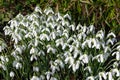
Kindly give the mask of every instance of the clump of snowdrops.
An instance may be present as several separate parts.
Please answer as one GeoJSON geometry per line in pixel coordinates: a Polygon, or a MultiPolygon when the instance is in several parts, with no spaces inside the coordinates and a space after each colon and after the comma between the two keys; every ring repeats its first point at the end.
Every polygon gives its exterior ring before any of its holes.
{"type": "Polygon", "coordinates": [[[120,80],[120,42],[118,42],[117,43],[115,33],[111,32],[106,35],[104,30],[100,30],[97,32],[95,32],[95,27],[92,25],[88,26],[90,27],[80,25],[80,24],[76,25],[72,22],[71,18],[68,14],[64,15],[60,14],[61,13],[56,13],[50,8],[48,8],[43,11],[37,6],[32,14],[29,14],[25,16],[19,14],[13,19],[8,22],[9,26],[5,26],[4,30],[5,34],[5,35],[10,36],[13,43],[13,49],[10,51],[7,50],[7,46],[4,42],[0,43],[0,75],[2,75],[4,79],[12,79],[23,80],[21,79],[28,80],[28,79],[35,80],[74,80],[115,80],[120,80]]]}

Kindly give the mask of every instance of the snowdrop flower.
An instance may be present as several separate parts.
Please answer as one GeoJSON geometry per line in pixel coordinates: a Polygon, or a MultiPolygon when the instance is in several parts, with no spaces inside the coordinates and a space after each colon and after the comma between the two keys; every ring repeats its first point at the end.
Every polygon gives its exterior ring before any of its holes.
{"type": "Polygon", "coordinates": [[[49,80],[52,73],[48,71],[48,72],[45,73],[46,75],[47,80],[49,80]]]}
{"type": "Polygon", "coordinates": [[[44,33],[40,35],[40,40],[45,40],[49,41],[50,39],[48,35],[44,33]]]}
{"type": "Polygon", "coordinates": [[[40,80],[45,80],[45,76],[44,75],[40,75],[40,80]]]}
{"type": "Polygon", "coordinates": [[[94,48],[99,49],[100,49],[100,44],[98,40],[93,38],[92,41],[93,44],[92,48],[96,47],[94,48]]]}
{"type": "Polygon", "coordinates": [[[57,13],[57,19],[56,20],[57,22],[62,20],[63,21],[64,20],[62,16],[61,17],[60,13],[57,13]]]}
{"type": "Polygon", "coordinates": [[[102,80],[102,78],[105,79],[107,79],[106,73],[104,72],[99,72],[99,80],[102,80]]]}
{"type": "Polygon", "coordinates": [[[66,14],[63,16],[65,20],[65,18],[71,20],[71,16],[70,18],[69,14],[66,14]]]}
{"type": "Polygon", "coordinates": [[[89,28],[90,28],[90,32],[94,32],[95,29],[93,25],[90,25],[89,28]]]}
{"type": "Polygon", "coordinates": [[[31,76],[33,77],[29,80],[40,80],[39,77],[35,76],[31,76]]]}
{"type": "Polygon", "coordinates": [[[53,77],[51,77],[50,80],[57,80],[57,78],[53,77]]]}
{"type": "Polygon", "coordinates": [[[89,71],[89,73],[92,73],[91,67],[89,66],[88,66],[84,68],[85,72],[86,70],[89,71]]]}
{"type": "Polygon", "coordinates": [[[94,59],[91,60],[97,59],[99,61],[97,62],[103,63],[104,61],[104,59],[103,54],[100,54],[98,55],[92,58],[94,59]]]}
{"type": "Polygon", "coordinates": [[[80,63],[80,61],[78,61],[72,65],[72,68],[73,72],[76,72],[77,69],[79,69],[80,63]]]}
{"type": "Polygon", "coordinates": [[[104,48],[104,53],[111,52],[111,48],[107,46],[104,48]]]}
{"type": "Polygon", "coordinates": [[[64,62],[63,64],[62,60],[58,59],[54,61],[56,62],[55,63],[59,64],[61,68],[64,68],[64,62]]]}
{"type": "Polygon", "coordinates": [[[13,67],[15,67],[17,69],[22,68],[22,64],[16,61],[13,62],[13,67]]]}
{"type": "Polygon", "coordinates": [[[39,72],[39,67],[34,67],[33,65],[33,71],[38,72],[39,72]]]}
{"type": "Polygon", "coordinates": [[[15,75],[15,74],[12,70],[10,73],[10,77],[14,77],[15,75]]]}
{"type": "Polygon", "coordinates": [[[53,10],[50,8],[46,9],[45,8],[44,12],[46,15],[50,14],[54,14],[53,10]]]}
{"type": "Polygon", "coordinates": [[[47,18],[47,22],[54,21],[53,16],[50,16],[47,18]]]}
{"type": "Polygon", "coordinates": [[[114,43],[115,42],[111,39],[108,39],[106,43],[108,45],[109,44],[113,45],[114,43]]]}
{"type": "Polygon", "coordinates": [[[116,60],[120,60],[120,52],[116,51],[118,52],[114,52],[113,51],[112,56],[116,55],[116,60]]]}
{"type": "Polygon", "coordinates": [[[47,52],[48,53],[50,53],[50,50],[54,55],[56,51],[57,50],[53,48],[49,45],[47,45],[47,49],[48,47],[47,52]]]}
{"type": "Polygon", "coordinates": [[[88,42],[88,40],[87,40],[83,42],[81,47],[82,47],[83,50],[88,42]]]}
{"type": "Polygon", "coordinates": [[[5,72],[7,69],[7,67],[3,64],[0,63],[0,68],[2,68],[5,72]]]}
{"type": "Polygon", "coordinates": [[[37,60],[37,56],[33,54],[30,58],[30,61],[37,60]]]}
{"type": "Polygon", "coordinates": [[[70,25],[70,28],[73,30],[71,31],[75,31],[75,25],[70,25]]]}
{"type": "Polygon", "coordinates": [[[35,7],[35,12],[40,12],[38,13],[42,14],[41,8],[38,6],[35,7]]]}
{"type": "Polygon", "coordinates": [[[82,54],[84,55],[81,55],[79,59],[82,61],[84,62],[82,63],[88,63],[88,55],[86,54],[82,54]]]}
{"type": "Polygon", "coordinates": [[[94,77],[95,76],[89,76],[89,78],[88,76],[86,80],[95,80],[94,77]]]}
{"type": "Polygon", "coordinates": [[[69,61],[71,66],[72,64],[73,66],[74,60],[74,58],[70,56],[68,57],[66,57],[65,61],[66,65],[69,61]]]}
{"type": "Polygon", "coordinates": [[[7,56],[0,56],[1,61],[4,63],[4,62],[8,62],[9,60],[7,56]]]}
{"type": "Polygon", "coordinates": [[[112,72],[107,72],[106,75],[108,75],[108,80],[114,80],[112,76],[112,72]]]}
{"type": "Polygon", "coordinates": [[[30,54],[32,54],[36,53],[36,48],[32,47],[30,50],[30,54]]]}
{"type": "Polygon", "coordinates": [[[96,37],[96,38],[100,38],[102,41],[104,38],[104,32],[101,30],[97,32],[96,37]]]}
{"type": "Polygon", "coordinates": [[[120,51],[120,44],[118,47],[117,45],[117,50],[120,51]]]}
{"type": "Polygon", "coordinates": [[[111,37],[115,38],[117,36],[112,32],[108,34],[107,37],[107,38],[111,37]]]}
{"type": "Polygon", "coordinates": [[[62,50],[66,50],[64,49],[69,45],[66,43],[64,43],[62,47],[62,50]]]}
{"type": "Polygon", "coordinates": [[[55,32],[51,32],[50,35],[51,39],[55,39],[56,37],[56,36],[55,32]]]}
{"type": "Polygon", "coordinates": [[[5,35],[10,35],[12,32],[11,28],[8,26],[6,26],[3,28],[5,35]]]}
{"type": "Polygon", "coordinates": [[[46,53],[42,50],[41,49],[38,53],[39,57],[42,53],[43,57],[45,54],[46,53]]]}
{"type": "Polygon", "coordinates": [[[62,39],[58,39],[55,41],[56,43],[57,48],[59,45],[63,46],[64,42],[63,44],[63,39],[61,38],[62,39]]]}
{"type": "Polygon", "coordinates": [[[85,26],[83,26],[82,29],[83,32],[85,33],[87,29],[87,27],[85,26]]]}
{"type": "Polygon", "coordinates": [[[119,77],[120,75],[120,71],[116,68],[114,69],[112,69],[112,73],[115,74],[116,72],[116,76],[119,77]]]}

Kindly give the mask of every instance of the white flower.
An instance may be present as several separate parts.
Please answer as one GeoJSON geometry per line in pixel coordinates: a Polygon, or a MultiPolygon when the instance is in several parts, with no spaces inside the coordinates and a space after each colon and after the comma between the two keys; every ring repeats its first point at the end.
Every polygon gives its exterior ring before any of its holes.
{"type": "Polygon", "coordinates": [[[69,19],[70,21],[71,19],[71,18],[69,14],[65,14],[64,17],[65,18],[69,19]]]}
{"type": "Polygon", "coordinates": [[[104,37],[104,32],[101,30],[97,32],[96,37],[96,38],[100,38],[102,41],[104,37]]]}
{"type": "Polygon", "coordinates": [[[90,25],[89,28],[90,28],[90,32],[94,32],[94,28],[95,29],[93,25],[90,25]]]}
{"type": "Polygon", "coordinates": [[[93,59],[91,60],[97,59],[99,61],[97,62],[103,63],[104,61],[104,59],[103,54],[98,54],[97,56],[93,57],[93,59]]]}
{"type": "Polygon", "coordinates": [[[31,76],[33,77],[29,80],[40,80],[39,77],[35,76],[31,76]]]}
{"type": "Polygon", "coordinates": [[[45,73],[46,75],[47,80],[49,80],[51,75],[51,72],[47,72],[45,73]]]}
{"type": "Polygon", "coordinates": [[[114,43],[115,42],[111,39],[108,39],[106,43],[108,45],[109,44],[113,45],[114,43]]]}
{"type": "Polygon", "coordinates": [[[37,56],[36,55],[32,55],[30,58],[30,61],[37,60],[37,56]]]}
{"type": "Polygon", "coordinates": [[[22,68],[22,64],[21,63],[17,63],[16,65],[16,69],[22,68]]]}
{"type": "Polygon", "coordinates": [[[112,72],[107,72],[106,75],[108,75],[108,80],[114,80],[112,77],[112,72]]]}
{"type": "Polygon", "coordinates": [[[50,35],[51,39],[55,39],[56,37],[56,36],[55,32],[51,32],[50,35]]]}
{"type": "Polygon", "coordinates": [[[91,67],[89,66],[88,66],[84,68],[84,70],[88,70],[90,74],[91,73],[92,73],[91,67]]]}
{"type": "Polygon", "coordinates": [[[104,72],[99,72],[99,80],[108,79],[107,78],[106,73],[104,72]],[[102,78],[103,78],[104,79],[102,79],[102,78]]]}
{"type": "Polygon", "coordinates": [[[14,77],[15,75],[15,74],[12,70],[10,73],[10,77],[14,77]]]}
{"type": "Polygon", "coordinates": [[[41,8],[38,6],[36,6],[35,9],[35,11],[40,13],[41,15],[42,13],[41,8]]]}
{"type": "Polygon", "coordinates": [[[68,27],[72,28],[72,31],[75,31],[75,25],[71,25],[68,27]]]}
{"type": "Polygon", "coordinates": [[[116,68],[114,69],[112,69],[112,73],[115,74],[116,72],[116,76],[119,77],[120,75],[120,71],[116,68]]]}
{"type": "Polygon", "coordinates": [[[50,8],[46,9],[45,8],[44,12],[46,15],[50,14],[54,14],[53,10],[50,8]]]}
{"type": "Polygon", "coordinates": [[[82,29],[83,32],[85,33],[87,29],[87,27],[85,26],[83,26],[82,29]]]}
{"type": "Polygon", "coordinates": [[[51,77],[50,80],[57,80],[57,78],[53,77],[51,77]]]}
{"type": "Polygon", "coordinates": [[[30,54],[36,53],[35,52],[35,48],[32,47],[30,50],[30,54]]]}
{"type": "Polygon", "coordinates": [[[117,52],[113,52],[112,55],[112,56],[116,55],[116,60],[120,60],[120,52],[116,51],[117,52]]]}
{"type": "Polygon", "coordinates": [[[34,67],[33,65],[33,71],[38,72],[39,72],[39,67],[34,67]]]}
{"type": "Polygon", "coordinates": [[[13,62],[13,67],[15,67],[17,69],[22,68],[22,64],[16,61],[13,62]]]}
{"type": "Polygon", "coordinates": [[[120,51],[120,44],[118,47],[117,45],[117,50],[120,51]]]}
{"type": "Polygon", "coordinates": [[[47,45],[47,53],[53,52],[51,53],[55,54],[56,50],[56,49],[53,48],[49,45],[47,45]]]}
{"type": "Polygon", "coordinates": [[[88,55],[86,54],[82,54],[84,55],[81,55],[79,59],[82,61],[84,62],[82,63],[88,63],[88,55]]]}
{"type": "Polygon", "coordinates": [[[59,45],[63,46],[64,42],[63,44],[63,39],[61,38],[62,39],[58,39],[55,41],[56,43],[57,48],[59,45]]]}
{"type": "Polygon", "coordinates": [[[7,69],[7,67],[3,64],[0,63],[0,68],[2,68],[5,72],[7,69]]]}
{"type": "Polygon", "coordinates": [[[91,76],[87,77],[87,79],[85,80],[94,80],[94,76],[91,76]]]}
{"type": "Polygon", "coordinates": [[[50,39],[48,35],[44,33],[40,35],[40,40],[45,40],[49,41],[50,39]]]}
{"type": "Polygon", "coordinates": [[[114,38],[117,36],[112,32],[111,32],[107,35],[107,39],[108,38],[112,36],[114,38]]]}

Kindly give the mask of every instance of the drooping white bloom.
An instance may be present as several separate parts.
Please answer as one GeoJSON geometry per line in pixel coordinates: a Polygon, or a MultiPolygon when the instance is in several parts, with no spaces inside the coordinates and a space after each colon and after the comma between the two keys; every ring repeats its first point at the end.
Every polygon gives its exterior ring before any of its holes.
{"type": "Polygon", "coordinates": [[[31,76],[33,77],[29,80],[40,80],[39,77],[35,76],[31,76]]]}
{"type": "Polygon", "coordinates": [[[39,72],[39,67],[37,67],[33,66],[33,71],[38,72],[39,72]]]}
{"type": "Polygon", "coordinates": [[[88,63],[88,55],[86,54],[82,54],[84,55],[81,55],[79,59],[82,61],[84,62],[82,63],[88,63]]]}
{"type": "Polygon", "coordinates": [[[101,30],[97,32],[96,37],[96,38],[100,38],[102,41],[104,38],[104,34],[103,30],[101,30]]]}
{"type": "Polygon", "coordinates": [[[86,80],[95,80],[94,77],[95,76],[89,76],[89,78],[88,76],[86,80]]]}
{"type": "Polygon", "coordinates": [[[94,32],[95,28],[93,25],[90,25],[89,28],[90,28],[90,32],[94,32]]]}
{"type": "Polygon", "coordinates": [[[112,72],[107,72],[106,75],[108,75],[108,80],[114,80],[112,76],[112,72]]]}
{"type": "Polygon", "coordinates": [[[14,66],[17,70],[18,69],[22,68],[22,64],[20,62],[16,61],[13,62],[13,68],[14,66]]]}
{"type": "Polygon", "coordinates": [[[69,14],[66,14],[63,16],[66,20],[66,18],[70,20],[71,20],[71,18],[69,14]]]}
{"type": "Polygon", "coordinates": [[[57,78],[53,77],[51,77],[50,80],[57,80],[57,78]]]}
{"type": "Polygon", "coordinates": [[[89,71],[90,74],[92,71],[90,66],[88,66],[84,68],[85,72],[86,70],[89,71]]]}
{"type": "Polygon", "coordinates": [[[106,43],[108,45],[109,44],[113,45],[114,43],[115,42],[111,39],[108,39],[106,43]]]}
{"type": "Polygon", "coordinates": [[[103,63],[104,61],[104,59],[103,54],[98,54],[97,56],[93,57],[93,59],[91,60],[97,59],[99,61],[97,62],[103,63]]]}
{"type": "Polygon", "coordinates": [[[114,69],[112,69],[112,72],[114,75],[115,73],[118,78],[120,75],[120,71],[116,68],[114,69]]]}
{"type": "Polygon", "coordinates": [[[112,32],[110,32],[107,36],[107,38],[111,37],[115,38],[117,36],[112,32]]]}
{"type": "Polygon", "coordinates": [[[112,55],[112,56],[116,55],[116,60],[120,60],[120,52],[116,51],[117,52],[113,52],[112,55]]]}
{"type": "Polygon", "coordinates": [[[36,6],[35,9],[35,11],[40,13],[41,15],[42,13],[41,8],[38,6],[36,6]]]}
{"type": "Polygon", "coordinates": [[[102,78],[106,80],[107,78],[107,77],[105,72],[99,72],[99,80],[102,80],[102,78]]]}
{"type": "Polygon", "coordinates": [[[48,35],[44,33],[40,35],[40,40],[45,40],[49,41],[50,39],[48,35]]]}
{"type": "Polygon", "coordinates": [[[10,73],[10,77],[14,77],[15,75],[15,74],[12,70],[10,73]]]}
{"type": "Polygon", "coordinates": [[[46,9],[45,8],[44,12],[46,15],[53,14],[54,14],[53,10],[50,8],[46,9]]]}

